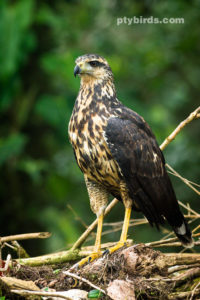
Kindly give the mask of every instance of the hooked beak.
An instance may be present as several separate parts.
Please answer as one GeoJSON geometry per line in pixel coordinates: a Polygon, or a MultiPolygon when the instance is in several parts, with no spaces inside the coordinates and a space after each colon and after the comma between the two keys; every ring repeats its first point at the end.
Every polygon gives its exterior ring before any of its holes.
{"type": "Polygon", "coordinates": [[[74,69],[74,76],[77,77],[75,76],[81,73],[81,69],[77,64],[74,69]]]}

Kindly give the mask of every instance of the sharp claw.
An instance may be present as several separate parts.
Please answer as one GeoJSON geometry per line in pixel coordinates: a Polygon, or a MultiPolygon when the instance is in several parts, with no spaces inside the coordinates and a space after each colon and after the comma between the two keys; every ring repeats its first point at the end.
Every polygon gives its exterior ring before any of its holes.
{"type": "Polygon", "coordinates": [[[110,254],[110,253],[109,249],[105,249],[107,250],[104,250],[102,256],[105,257],[106,255],[110,254]]]}
{"type": "Polygon", "coordinates": [[[79,263],[77,263],[73,265],[69,270],[78,270],[79,268],[79,263]]]}
{"type": "Polygon", "coordinates": [[[76,279],[74,279],[74,284],[71,286],[74,288],[77,286],[78,282],[78,280],[76,279]]]}

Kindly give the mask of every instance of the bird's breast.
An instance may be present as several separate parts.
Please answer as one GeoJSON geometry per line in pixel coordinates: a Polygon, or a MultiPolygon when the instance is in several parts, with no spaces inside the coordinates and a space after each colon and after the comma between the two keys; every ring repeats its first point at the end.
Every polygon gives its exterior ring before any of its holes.
{"type": "Polygon", "coordinates": [[[106,128],[108,119],[112,116],[107,112],[105,107],[102,107],[93,112],[87,111],[79,108],[78,112],[75,111],[72,115],[69,125],[69,137],[73,147],[76,156],[77,162],[82,172],[86,174],[91,180],[94,180],[108,186],[117,187],[119,184],[121,178],[120,171],[118,165],[112,156],[109,149],[104,137],[104,133],[106,128]]]}

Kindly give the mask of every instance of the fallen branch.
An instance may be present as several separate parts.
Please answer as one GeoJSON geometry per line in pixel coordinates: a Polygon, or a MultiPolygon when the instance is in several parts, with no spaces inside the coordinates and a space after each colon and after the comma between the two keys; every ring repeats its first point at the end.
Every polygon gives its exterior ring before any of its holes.
{"type": "MultiPolygon", "coordinates": [[[[16,259],[15,261],[20,264],[23,265],[32,266],[53,265],[55,264],[78,260],[82,258],[91,254],[93,249],[93,246],[86,246],[88,247],[83,247],[80,251],[79,249],[63,251],[55,253],[45,255],[36,257],[25,258],[21,259],[16,259]]],[[[117,243],[113,242],[109,242],[111,243],[106,243],[101,245],[101,250],[106,249],[115,245],[117,243]]],[[[134,242],[130,239],[126,241],[131,245],[134,242]]]]}
{"type": "MultiPolygon", "coordinates": [[[[61,297],[60,292],[43,292],[34,284],[39,284],[40,288],[44,288],[50,285],[59,291],[60,288],[66,291],[76,288],[75,283],[78,289],[86,290],[86,285],[93,289],[98,290],[102,293],[109,295],[113,300],[117,297],[111,297],[111,291],[121,292],[118,283],[122,288],[126,282],[130,284],[122,290],[126,293],[132,293],[131,299],[135,299],[139,294],[141,299],[150,299],[150,295],[154,295],[154,299],[174,299],[180,290],[188,292],[189,297],[199,295],[200,293],[198,284],[200,280],[200,254],[196,253],[169,253],[165,254],[155,250],[143,244],[139,244],[126,248],[122,248],[110,255],[106,255],[88,264],[77,270],[69,271],[63,270],[55,274],[53,268],[43,267],[39,269],[24,266],[21,270],[17,266],[12,268],[12,272],[19,278],[20,274],[22,279],[26,278],[26,280],[22,280],[11,277],[1,277],[0,282],[5,282],[8,290],[24,296],[32,295],[36,300],[36,295],[47,297],[61,297]],[[28,281],[35,279],[35,269],[39,275],[39,280],[33,281],[28,281]],[[126,290],[129,286],[131,289],[126,290]],[[46,269],[47,273],[44,272],[46,269]]],[[[93,247],[87,247],[86,252],[90,253],[93,247]]],[[[70,297],[65,299],[70,299],[71,295],[63,294],[61,296],[70,297]]],[[[125,299],[125,296],[122,297],[118,299],[125,299]]]]}
{"type": "Polygon", "coordinates": [[[193,296],[199,295],[199,289],[198,291],[196,290],[193,294],[193,291],[183,292],[178,292],[170,294],[168,297],[169,300],[173,300],[184,299],[189,299],[189,295],[190,296],[192,296],[192,298],[190,298],[192,300],[193,298],[193,296]]]}
{"type": "Polygon", "coordinates": [[[77,274],[72,273],[68,271],[63,271],[64,274],[71,277],[81,281],[92,287],[93,287],[93,288],[98,290],[104,294],[106,294],[106,292],[104,290],[97,286],[93,284],[93,283],[86,279],[77,275],[77,274]]]}
{"type": "Polygon", "coordinates": [[[2,237],[0,237],[0,244],[4,243],[5,242],[15,241],[20,240],[32,239],[36,239],[40,238],[42,239],[47,238],[51,236],[51,233],[47,232],[40,232],[38,233],[33,233],[21,234],[8,236],[2,237]]]}
{"type": "Polygon", "coordinates": [[[41,296],[46,297],[57,297],[69,300],[73,300],[74,299],[65,296],[61,293],[57,292],[53,293],[53,292],[35,291],[23,290],[21,290],[14,289],[10,291],[13,293],[18,294],[22,296],[33,295],[41,296]]]}
{"type": "Polygon", "coordinates": [[[8,254],[6,259],[5,266],[4,267],[0,267],[0,272],[4,272],[7,271],[11,260],[11,256],[12,255],[8,254]]]}
{"type": "MultiPolygon", "coordinates": [[[[155,299],[175,299],[176,292],[181,287],[183,291],[186,288],[191,290],[188,295],[192,295],[192,291],[197,292],[199,296],[199,290],[192,289],[194,282],[198,283],[200,279],[200,254],[188,253],[190,254],[176,253],[164,254],[151,248],[141,244],[118,250],[118,251],[106,257],[96,260],[77,271],[74,277],[78,280],[80,285],[83,277],[87,280],[89,279],[99,286],[104,287],[105,292],[108,292],[109,286],[116,280],[125,280],[131,284],[135,291],[136,295],[144,295],[145,299],[149,299],[148,295],[154,295],[155,299]]],[[[135,299],[133,294],[131,299],[135,299]]]]}
{"type": "MultiPolygon", "coordinates": [[[[160,247],[164,246],[168,246],[170,243],[170,247],[171,246],[173,242],[177,242],[176,244],[179,243],[177,244],[181,246],[182,245],[179,241],[178,243],[178,238],[177,237],[173,237],[173,238],[158,240],[160,241],[155,241],[147,243],[144,244],[147,246],[160,247]]],[[[193,234],[193,237],[199,237],[200,235],[200,233],[196,233],[198,234],[193,234]]],[[[199,242],[195,242],[195,245],[199,245],[199,242]]]]}

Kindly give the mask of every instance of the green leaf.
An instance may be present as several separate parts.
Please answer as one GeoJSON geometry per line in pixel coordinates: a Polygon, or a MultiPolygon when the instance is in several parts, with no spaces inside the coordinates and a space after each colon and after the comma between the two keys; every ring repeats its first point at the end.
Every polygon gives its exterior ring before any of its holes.
{"type": "Polygon", "coordinates": [[[54,274],[58,274],[59,273],[61,269],[57,269],[53,271],[54,274]]]}
{"type": "Polygon", "coordinates": [[[103,293],[98,290],[92,290],[88,293],[87,297],[90,299],[98,299],[103,296],[103,293]]]}

